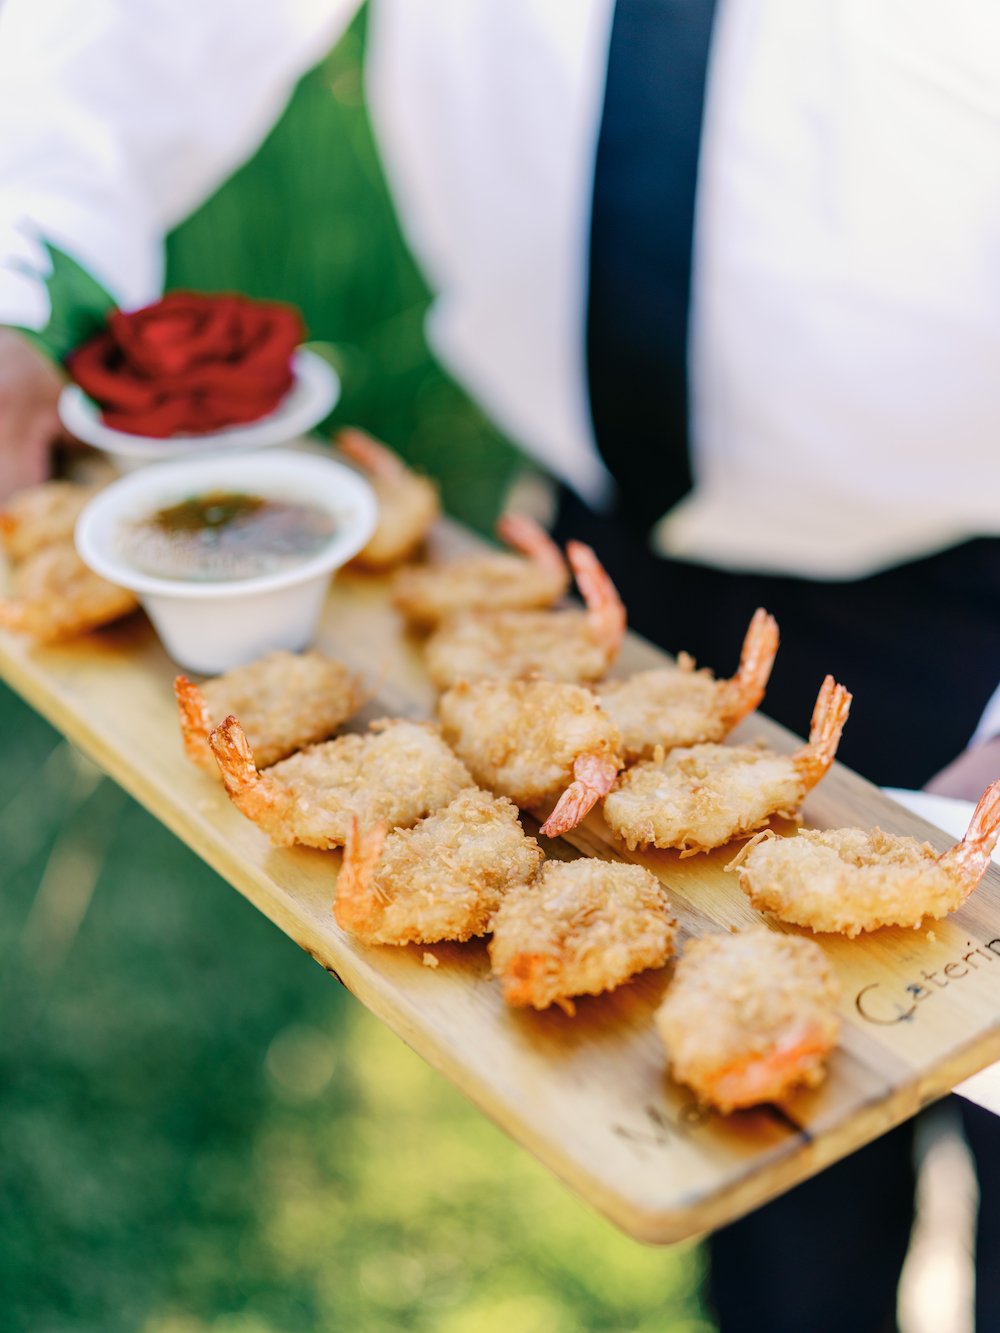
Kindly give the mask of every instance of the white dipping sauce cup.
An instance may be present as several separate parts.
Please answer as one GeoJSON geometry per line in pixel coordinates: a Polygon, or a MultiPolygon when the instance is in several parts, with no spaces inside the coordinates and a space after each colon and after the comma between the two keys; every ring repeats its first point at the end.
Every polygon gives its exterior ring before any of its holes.
{"type": "Polygon", "coordinates": [[[294,451],[273,449],[264,452],[216,454],[152,465],[123,477],[99,493],[80,514],[74,538],[81,558],[97,574],[136,593],[170,656],[180,665],[199,673],[215,674],[249,662],[274,649],[301,650],[312,641],[331,575],[365,545],[375,528],[378,509],[372,489],[356,472],[331,459],[294,451]],[[229,581],[187,581],[151,576],[136,569],[121,552],[121,527],[196,496],[217,490],[258,495],[264,498],[308,503],[329,510],[336,522],[334,533],[320,551],[290,568],[256,577],[229,581]]]}

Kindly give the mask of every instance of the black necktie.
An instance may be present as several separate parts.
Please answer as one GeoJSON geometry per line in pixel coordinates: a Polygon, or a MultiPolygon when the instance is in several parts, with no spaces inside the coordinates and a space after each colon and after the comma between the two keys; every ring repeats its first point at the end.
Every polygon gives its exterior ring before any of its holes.
{"type": "Polygon", "coordinates": [[[630,520],[649,527],[690,488],[686,354],[692,239],[699,144],[714,0],[617,0],[612,29],[604,107],[597,149],[591,231],[587,350],[591,410],[598,447],[619,486],[620,504],[630,520]]]}

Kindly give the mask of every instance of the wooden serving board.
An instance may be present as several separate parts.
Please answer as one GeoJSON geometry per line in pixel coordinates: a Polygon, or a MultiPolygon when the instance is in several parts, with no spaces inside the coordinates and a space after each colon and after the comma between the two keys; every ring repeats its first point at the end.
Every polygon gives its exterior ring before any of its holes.
{"type": "MultiPolygon", "coordinates": [[[[647,973],[610,995],[581,1000],[576,1016],[508,1010],[490,974],[484,943],[401,948],[361,946],[337,927],[330,911],[339,853],[276,848],[227,801],[220,785],[187,763],[181,751],[171,688],[174,669],[145,620],[137,615],[120,626],[61,647],[41,650],[9,635],[0,635],[0,671],[12,686],[493,1119],[623,1230],[644,1241],[669,1242],[722,1225],[848,1154],[1000,1056],[1000,873],[994,866],[963,910],[929,930],[886,929],[856,940],[818,937],[842,981],[844,1034],[825,1083],[778,1106],[724,1116],[699,1109],[689,1092],[670,1081],[651,1015],[669,983],[670,967],[647,973]]],[[[382,580],[342,573],[331,590],[317,646],[366,676],[376,694],[361,720],[387,713],[431,717],[435,696],[422,670],[418,645],[403,634],[382,580]]],[[[736,847],[682,859],[672,852],[627,856],[595,814],[566,842],[546,844],[550,855],[622,856],[648,866],[666,883],[684,936],[743,928],[758,919],[733,877],[722,872],[736,847]]],[[[942,848],[952,841],[838,765],[806,803],[805,822],[816,827],[857,824],[917,835],[942,848]]],[[[736,739],[764,738],[777,750],[794,749],[796,738],[759,715],[740,727],[736,739]]],[[[630,635],[615,674],[661,662],[664,655],[630,635]]]]}

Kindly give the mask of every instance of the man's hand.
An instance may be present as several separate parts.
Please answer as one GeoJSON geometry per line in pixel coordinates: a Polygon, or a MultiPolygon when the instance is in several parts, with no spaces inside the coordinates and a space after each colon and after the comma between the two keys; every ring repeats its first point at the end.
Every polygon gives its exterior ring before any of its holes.
{"type": "Polygon", "coordinates": [[[61,376],[51,362],[27,340],[12,329],[0,328],[0,500],[19,489],[45,480],[49,473],[50,446],[63,435],[56,410],[56,403],[62,384],[61,376]]]}
{"type": "Polygon", "coordinates": [[[951,763],[932,778],[925,786],[926,791],[942,795],[977,801],[989,784],[1000,777],[1000,737],[995,737],[965,750],[951,763]]]}

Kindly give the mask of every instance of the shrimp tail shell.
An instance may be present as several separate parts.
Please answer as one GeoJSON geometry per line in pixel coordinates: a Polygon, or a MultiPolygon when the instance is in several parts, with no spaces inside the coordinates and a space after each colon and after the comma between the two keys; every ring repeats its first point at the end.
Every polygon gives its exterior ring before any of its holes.
{"type": "Polygon", "coordinates": [[[524,515],[509,512],[500,516],[496,524],[496,533],[506,545],[526,556],[541,567],[551,571],[557,580],[568,580],[568,569],[559,548],[546,531],[534,520],[524,515]]]}
{"type": "Polygon", "coordinates": [[[241,725],[235,715],[231,715],[209,733],[209,742],[229,797],[243,814],[271,832],[273,841],[286,842],[294,840],[281,835],[281,820],[292,802],[292,798],[282,784],[260,773],[256,766],[251,748],[241,725]]]}
{"type": "Polygon", "coordinates": [[[808,744],[795,755],[793,761],[800,778],[807,790],[814,788],[832,766],[849,712],[853,696],[828,674],[822,684],[812,715],[808,744]]]}
{"type": "Polygon", "coordinates": [[[588,621],[595,639],[617,653],[625,634],[627,620],[625,607],[612,580],[590,547],[578,541],[570,541],[565,548],[580,592],[586,605],[588,621]]]}
{"type": "Polygon", "coordinates": [[[389,448],[367,433],[355,427],[345,427],[335,435],[334,442],[345,456],[367,473],[377,477],[396,477],[405,474],[407,470],[401,459],[389,448]]]}
{"type": "Polygon", "coordinates": [[[362,933],[373,928],[372,915],[378,915],[378,895],[373,888],[374,876],[390,826],[382,820],[363,833],[359,830],[357,817],[353,816],[343,855],[342,866],[337,880],[333,910],[337,924],[346,930],[362,933]]]}
{"type": "MultiPolygon", "coordinates": [[[[504,1001],[514,1007],[527,1007],[544,1008],[544,1004],[535,1002],[539,986],[543,985],[553,966],[553,958],[548,955],[524,952],[515,956],[505,970],[503,981],[504,1001]]],[[[559,1008],[569,1017],[575,1017],[576,1007],[573,1000],[566,996],[556,996],[549,1002],[559,1008]]]]}
{"type": "Polygon", "coordinates": [[[213,753],[208,739],[213,726],[204,696],[199,688],[184,675],[180,674],[174,679],[174,691],[177,702],[180,726],[185,752],[188,758],[197,764],[212,763],[213,753]]]}
{"type": "Polygon", "coordinates": [[[25,627],[29,618],[26,613],[25,604],[19,599],[9,598],[11,599],[0,599],[0,628],[13,631],[22,631],[25,627]]]}
{"type": "Polygon", "coordinates": [[[607,795],[613,785],[622,765],[619,757],[602,753],[583,753],[576,758],[573,769],[574,781],[564,791],[540,831],[545,836],[556,837],[577,826],[600,799],[607,795]]]}
{"type": "Polygon", "coordinates": [[[939,863],[950,871],[963,885],[966,896],[976,888],[989,864],[994,849],[1000,836],[1000,778],[989,786],[980,798],[974,811],[966,834],[962,841],[939,857],[939,863]]]}
{"type": "Polygon", "coordinates": [[[823,1079],[823,1059],[830,1049],[830,1044],[816,1027],[807,1025],[766,1052],[748,1054],[718,1070],[706,1083],[712,1102],[725,1112],[770,1101],[778,1101],[798,1082],[814,1086],[823,1079]]]}
{"type": "Polygon", "coordinates": [[[758,608],[751,619],[743,644],[737,674],[727,683],[724,699],[727,724],[734,727],[754,710],[762,702],[779,645],[779,632],[776,620],[762,608],[758,608]]]}

